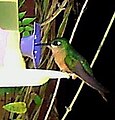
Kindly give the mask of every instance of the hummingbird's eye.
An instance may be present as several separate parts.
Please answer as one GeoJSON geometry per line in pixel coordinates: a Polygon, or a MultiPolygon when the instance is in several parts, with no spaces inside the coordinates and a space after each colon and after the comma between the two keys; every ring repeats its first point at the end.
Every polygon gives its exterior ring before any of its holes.
{"type": "Polygon", "coordinates": [[[61,44],[61,42],[59,41],[55,41],[51,44],[55,46],[60,46],[61,44]]]}

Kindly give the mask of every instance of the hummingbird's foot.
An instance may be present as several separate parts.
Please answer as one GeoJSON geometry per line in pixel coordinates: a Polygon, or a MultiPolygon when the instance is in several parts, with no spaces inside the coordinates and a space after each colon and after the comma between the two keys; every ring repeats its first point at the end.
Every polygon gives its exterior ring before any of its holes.
{"type": "Polygon", "coordinates": [[[72,78],[74,81],[78,76],[74,73],[69,73],[69,74],[72,78]]]}
{"type": "Polygon", "coordinates": [[[74,73],[68,72],[63,70],[60,70],[61,72],[69,74],[69,75],[74,81],[78,76],[74,73]]]}

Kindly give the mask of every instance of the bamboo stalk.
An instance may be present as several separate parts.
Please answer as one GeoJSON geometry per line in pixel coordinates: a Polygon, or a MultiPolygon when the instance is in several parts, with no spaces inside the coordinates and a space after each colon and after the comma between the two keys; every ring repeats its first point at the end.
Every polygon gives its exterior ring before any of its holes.
{"type": "Polygon", "coordinates": [[[49,23],[57,17],[60,13],[61,12],[65,9],[66,8],[64,8],[68,1],[69,0],[64,0],[57,10],[53,13],[51,17],[50,17],[41,24],[41,26],[43,26],[49,23]]]}

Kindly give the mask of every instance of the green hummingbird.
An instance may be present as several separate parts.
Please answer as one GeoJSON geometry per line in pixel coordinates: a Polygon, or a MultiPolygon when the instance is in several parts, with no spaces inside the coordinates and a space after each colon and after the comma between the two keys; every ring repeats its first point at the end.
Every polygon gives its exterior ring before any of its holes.
{"type": "Polygon", "coordinates": [[[71,45],[70,45],[68,40],[64,38],[57,38],[53,40],[50,44],[46,44],[52,51],[53,56],[56,63],[60,69],[61,71],[69,73],[72,77],[72,79],[76,79],[77,77],[84,81],[85,83],[91,87],[99,92],[105,101],[107,101],[107,99],[105,97],[105,93],[108,93],[108,89],[107,91],[95,78],[93,74],[93,72],[91,68],[90,67],[90,66],[85,58],[76,51],[75,50],[71,45]]]}

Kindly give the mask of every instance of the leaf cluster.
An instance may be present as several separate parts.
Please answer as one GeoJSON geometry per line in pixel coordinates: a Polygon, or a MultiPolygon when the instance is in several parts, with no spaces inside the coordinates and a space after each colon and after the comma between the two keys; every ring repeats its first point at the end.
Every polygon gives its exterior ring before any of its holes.
{"type": "Polygon", "coordinates": [[[31,18],[25,17],[26,13],[26,11],[22,12],[20,12],[18,16],[19,16],[19,31],[22,35],[22,37],[30,36],[31,35],[33,30],[33,26],[30,24],[37,18],[31,18]]]}

